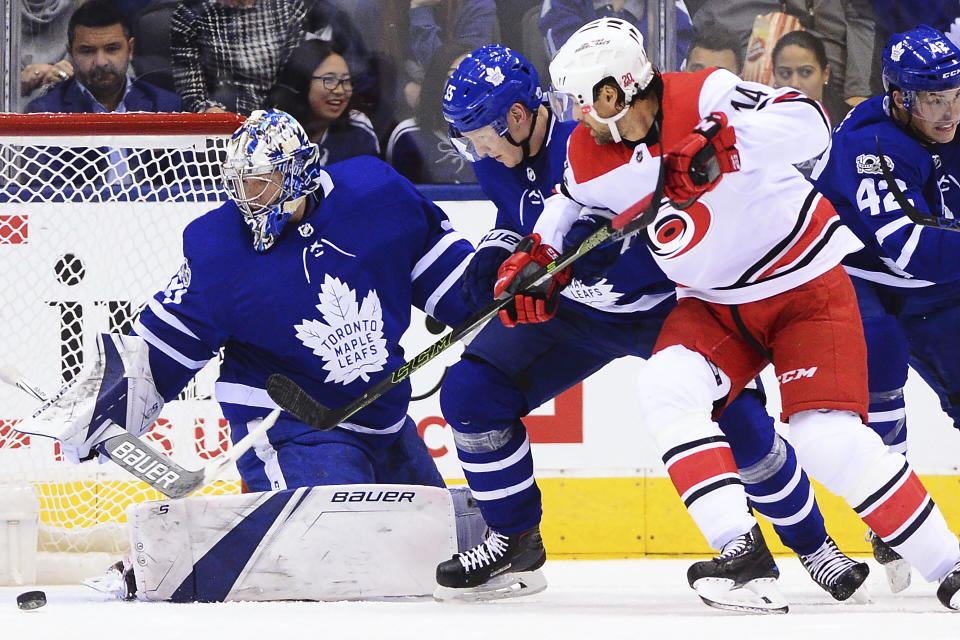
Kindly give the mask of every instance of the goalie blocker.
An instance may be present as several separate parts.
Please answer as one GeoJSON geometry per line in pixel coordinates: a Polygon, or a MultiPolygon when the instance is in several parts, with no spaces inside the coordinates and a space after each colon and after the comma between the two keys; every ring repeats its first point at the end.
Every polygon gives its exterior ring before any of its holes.
{"type": "Polygon", "coordinates": [[[138,599],[183,602],[371,599],[430,595],[435,589],[435,565],[480,542],[486,528],[467,487],[442,488],[410,485],[337,485],[228,496],[205,496],[182,500],[150,502],[132,506],[128,509],[132,560],[138,599]]]}

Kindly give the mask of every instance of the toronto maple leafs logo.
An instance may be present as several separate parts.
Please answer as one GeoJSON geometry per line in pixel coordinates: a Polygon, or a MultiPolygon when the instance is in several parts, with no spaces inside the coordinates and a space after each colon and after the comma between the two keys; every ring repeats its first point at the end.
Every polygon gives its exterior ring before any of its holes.
{"type": "Polygon", "coordinates": [[[383,336],[383,325],[382,308],[376,291],[370,291],[358,307],[356,291],[337,278],[326,273],[319,295],[319,302],[316,306],[323,320],[303,319],[301,324],[295,325],[296,337],[316,355],[326,360],[323,368],[329,372],[323,382],[335,382],[346,385],[359,378],[368,383],[370,374],[382,371],[387,361],[386,340],[383,336]]]}
{"type": "Polygon", "coordinates": [[[485,69],[485,81],[495,86],[499,86],[505,80],[505,76],[498,65],[497,67],[489,67],[485,69]]]}
{"type": "Polygon", "coordinates": [[[905,51],[905,46],[903,42],[898,42],[892,46],[890,55],[892,60],[898,63],[900,59],[905,51]]]}

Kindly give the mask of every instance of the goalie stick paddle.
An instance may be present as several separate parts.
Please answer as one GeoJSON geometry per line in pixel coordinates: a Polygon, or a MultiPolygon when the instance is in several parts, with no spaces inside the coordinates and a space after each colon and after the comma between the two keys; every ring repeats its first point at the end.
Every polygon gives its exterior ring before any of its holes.
{"type": "MultiPolygon", "coordinates": [[[[162,494],[173,499],[182,498],[213,481],[253,445],[255,440],[261,436],[274,424],[280,413],[280,409],[275,409],[255,428],[229,450],[202,469],[191,472],[154,449],[141,439],[126,431],[107,438],[96,446],[116,464],[162,494]]],[[[45,403],[50,400],[49,395],[25,378],[11,365],[0,365],[0,381],[16,387],[32,397],[45,403]]]]}
{"type": "MultiPolygon", "coordinates": [[[[390,390],[455,343],[482,326],[497,315],[511,300],[509,296],[492,302],[387,376],[365,391],[363,395],[340,409],[329,409],[311,396],[289,377],[278,373],[271,374],[265,383],[268,395],[282,408],[307,425],[320,430],[331,430],[390,390]]],[[[525,290],[543,283],[555,273],[564,269],[589,251],[605,243],[617,241],[643,229],[654,221],[661,205],[665,183],[665,164],[662,157],[656,187],[653,192],[607,222],[576,247],[569,250],[522,282],[518,290],[525,290]]]]}
{"type": "Polygon", "coordinates": [[[879,137],[875,137],[879,161],[882,173],[887,183],[888,188],[901,209],[910,220],[916,224],[960,233],[960,219],[946,218],[922,213],[915,206],[911,204],[897,184],[892,171],[888,166],[880,144],[879,137]]]}

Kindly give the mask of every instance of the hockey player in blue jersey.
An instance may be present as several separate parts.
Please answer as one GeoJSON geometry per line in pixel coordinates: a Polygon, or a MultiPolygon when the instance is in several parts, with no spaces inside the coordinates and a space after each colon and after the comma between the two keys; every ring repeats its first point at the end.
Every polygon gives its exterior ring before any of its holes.
{"type": "MultiPolygon", "coordinates": [[[[883,161],[912,207],[924,217],[954,219],[960,212],[960,192],[956,187],[960,174],[960,141],[955,138],[960,115],[960,49],[938,30],[922,25],[912,30],[892,36],[885,47],[882,62],[885,95],[874,97],[857,106],[837,128],[830,147],[816,167],[812,176],[818,189],[830,199],[843,221],[865,245],[863,249],[847,256],[843,263],[855,286],[867,343],[870,399],[869,424],[893,450],[907,452],[906,414],[903,390],[910,365],[938,395],[942,408],[960,428],[960,341],[954,338],[960,318],[960,234],[916,224],[892,192],[880,164],[878,141],[883,153],[883,161]]],[[[892,589],[901,590],[909,584],[909,567],[876,536],[871,536],[876,559],[885,565],[892,589]]]]}
{"type": "MultiPolygon", "coordinates": [[[[400,339],[409,326],[413,305],[446,324],[458,325],[469,315],[459,293],[459,277],[472,255],[472,245],[453,230],[445,214],[384,162],[365,155],[321,168],[317,149],[298,122],[282,111],[257,111],[246,121],[229,142],[222,172],[231,200],[188,224],[183,234],[184,263],[166,287],[151,298],[134,325],[133,335],[101,338],[105,355],[100,369],[67,392],[61,402],[73,420],[57,434],[72,459],[87,459],[110,430],[123,427],[139,436],[152,424],[164,402],[172,400],[206,363],[223,352],[216,395],[236,442],[275,407],[263,387],[269,374],[281,371],[331,407],[347,404],[405,361],[400,339]]],[[[237,461],[245,488],[252,492],[347,484],[394,484],[444,487],[443,480],[407,411],[412,389],[406,380],[332,431],[317,431],[283,412],[264,438],[237,461]]],[[[174,587],[175,599],[220,600],[228,591],[227,576],[207,576],[208,584],[193,574],[174,587]]],[[[236,534],[233,555],[219,570],[248,561],[238,550],[251,538],[236,534]]],[[[51,408],[47,422],[53,424],[59,415],[51,408]]],[[[267,522],[259,536],[279,523],[267,522]]]]}
{"type": "MultiPolygon", "coordinates": [[[[441,391],[441,409],[451,428],[466,478],[491,529],[485,543],[438,566],[438,598],[470,600],[533,593],[547,586],[538,569],[546,559],[538,528],[541,516],[540,493],[535,482],[529,441],[521,417],[621,356],[649,357],[665,316],[676,304],[673,285],[657,267],[645,245],[635,238],[591,251],[573,265],[573,281],[560,291],[568,276],[539,295],[526,296],[530,307],[520,304],[501,313],[502,322],[490,322],[468,346],[462,359],[449,370],[441,391]],[[497,574],[512,563],[508,574],[497,574]]],[[[471,159],[480,186],[497,207],[496,227],[484,237],[464,274],[462,293],[471,308],[480,309],[492,300],[499,267],[524,247],[541,264],[551,258],[544,246],[527,240],[553,189],[562,180],[568,139],[576,122],[560,122],[542,100],[536,69],[520,55],[501,45],[486,45],[463,60],[447,83],[443,107],[454,145],[471,159]]],[[[783,541],[797,551],[813,578],[839,601],[850,596],[867,576],[867,567],[842,555],[828,536],[806,475],[798,466],[792,446],[776,434],[759,390],[741,395],[720,418],[754,507],[771,520],[783,541]]],[[[596,210],[594,223],[580,225],[565,239],[568,249],[586,238],[612,212],[596,210]]]]}

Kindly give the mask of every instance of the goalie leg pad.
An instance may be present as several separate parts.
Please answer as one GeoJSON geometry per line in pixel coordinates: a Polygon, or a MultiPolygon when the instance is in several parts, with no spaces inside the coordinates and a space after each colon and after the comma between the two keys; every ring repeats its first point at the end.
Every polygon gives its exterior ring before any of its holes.
{"type": "Polygon", "coordinates": [[[27,433],[54,438],[60,441],[64,455],[74,463],[90,458],[92,447],[123,428],[137,436],[142,435],[153,423],[163,407],[163,400],[154,383],[149,363],[149,347],[141,337],[109,334],[98,334],[97,339],[98,358],[85,371],[72,380],[28,419],[18,424],[17,430],[27,433]]]}
{"type": "Polygon", "coordinates": [[[453,501],[447,489],[409,485],[341,485],[228,496],[207,496],[171,501],[141,503],[128,509],[133,564],[139,599],[182,602],[201,601],[343,600],[430,595],[435,588],[435,566],[458,551],[453,501]]]}

